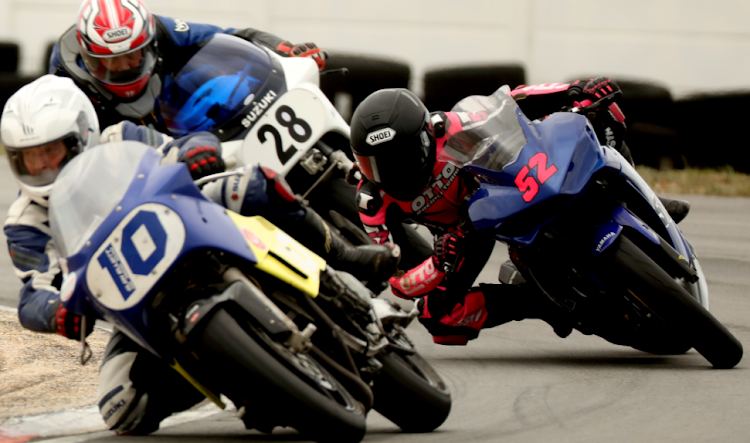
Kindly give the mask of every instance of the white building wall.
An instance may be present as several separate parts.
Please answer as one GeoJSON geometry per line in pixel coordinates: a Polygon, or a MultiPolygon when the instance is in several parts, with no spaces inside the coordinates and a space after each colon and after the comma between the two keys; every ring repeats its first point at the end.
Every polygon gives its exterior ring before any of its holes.
{"type": "MultiPolygon", "coordinates": [[[[420,90],[420,78],[425,69],[438,66],[486,62],[519,62],[526,66],[529,83],[562,81],[580,75],[606,74],[611,76],[648,79],[664,83],[677,95],[696,91],[750,88],[750,0],[633,0],[615,2],[610,0],[381,0],[374,2],[351,0],[144,0],[153,13],[228,27],[257,27],[296,42],[312,41],[325,49],[386,56],[411,63],[415,90],[420,90]]],[[[0,39],[18,41],[22,48],[21,72],[33,75],[40,71],[45,46],[73,24],[80,2],[76,0],[0,0],[0,39]]]]}

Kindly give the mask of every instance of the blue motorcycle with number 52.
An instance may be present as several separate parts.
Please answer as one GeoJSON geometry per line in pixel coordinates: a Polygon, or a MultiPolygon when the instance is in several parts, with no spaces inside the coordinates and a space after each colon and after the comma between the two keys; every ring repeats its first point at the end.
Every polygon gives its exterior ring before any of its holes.
{"type": "Polygon", "coordinates": [[[541,121],[529,121],[503,87],[490,96],[473,96],[462,100],[453,109],[467,124],[446,143],[442,159],[452,162],[472,173],[481,184],[469,203],[469,216],[476,229],[493,230],[496,239],[509,245],[510,257],[526,285],[536,288],[565,312],[576,329],[585,334],[595,334],[613,343],[657,354],[681,354],[693,347],[716,368],[732,368],[742,359],[743,345],[709,312],[708,288],[694,249],[677,227],[655,194],[629,163],[616,150],[600,144],[587,118],[575,112],[556,113],[541,121]]]}

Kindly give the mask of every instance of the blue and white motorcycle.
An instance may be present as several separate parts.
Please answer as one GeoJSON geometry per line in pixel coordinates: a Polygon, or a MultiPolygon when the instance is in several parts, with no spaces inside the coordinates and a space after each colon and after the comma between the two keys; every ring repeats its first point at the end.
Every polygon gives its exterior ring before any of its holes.
{"type": "Polygon", "coordinates": [[[585,334],[595,334],[611,342],[658,354],[680,354],[694,348],[717,368],[732,368],[742,359],[743,346],[709,311],[708,288],[695,251],[673,221],[655,194],[632,166],[614,149],[600,145],[587,118],[575,112],[556,113],[541,121],[530,121],[517,106],[506,86],[489,96],[474,96],[463,99],[453,109],[464,121],[463,129],[447,142],[442,157],[472,173],[482,185],[469,202],[468,215],[476,229],[492,230],[496,239],[508,245],[511,258],[524,283],[540,291],[564,312],[576,329],[585,334]]]}
{"type": "MultiPolygon", "coordinates": [[[[344,178],[353,166],[349,144],[349,126],[320,88],[320,75],[338,75],[330,71],[319,72],[316,63],[310,58],[301,57],[284,58],[267,49],[234,36],[217,34],[196,52],[179,72],[165,79],[165,91],[158,101],[162,117],[173,135],[180,136],[200,131],[211,131],[222,141],[223,156],[228,168],[256,163],[268,167],[284,177],[296,194],[309,202],[310,206],[354,244],[368,244],[372,242],[362,227],[355,201],[356,188],[347,184],[344,178]]],[[[424,252],[432,249],[413,229],[406,229],[410,241],[424,252]]]]}
{"type": "Polygon", "coordinates": [[[394,304],[377,298],[351,275],[333,270],[319,257],[262,217],[244,217],[204,198],[183,164],[161,164],[161,153],[135,141],[99,145],[80,154],[62,169],[50,199],[50,226],[61,253],[64,278],[60,294],[67,309],[84,316],[84,321],[103,317],[147,351],[161,358],[208,398],[223,408],[220,393],[233,401],[247,427],[269,432],[276,426],[290,426],[316,441],[359,442],[365,433],[365,415],[372,407],[406,431],[427,432],[439,427],[450,413],[451,395],[442,379],[417,351],[404,330],[412,318],[394,304]]]}

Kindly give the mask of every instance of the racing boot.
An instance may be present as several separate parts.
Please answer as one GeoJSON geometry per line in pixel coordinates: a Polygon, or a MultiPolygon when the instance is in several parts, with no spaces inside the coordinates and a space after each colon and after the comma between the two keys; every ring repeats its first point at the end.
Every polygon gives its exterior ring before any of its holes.
{"type": "Polygon", "coordinates": [[[690,209],[690,203],[686,201],[682,200],[674,199],[670,199],[663,197],[658,197],[670,216],[676,224],[681,222],[688,214],[690,209]]]}
{"type": "Polygon", "coordinates": [[[345,242],[339,233],[331,229],[315,211],[306,206],[306,213],[302,225],[298,228],[305,231],[294,237],[299,239],[304,238],[303,244],[324,259],[334,269],[350,273],[356,277],[369,283],[376,282],[385,282],[395,273],[400,259],[400,250],[398,246],[390,244],[382,245],[372,244],[368,245],[350,246],[345,242]]]}
{"type": "Polygon", "coordinates": [[[512,285],[504,284],[480,284],[479,287],[485,296],[485,304],[488,314],[483,328],[488,328],[496,326],[512,321],[520,321],[526,319],[539,319],[548,323],[559,337],[566,338],[572,331],[572,323],[564,311],[553,303],[529,282],[512,285]]]}

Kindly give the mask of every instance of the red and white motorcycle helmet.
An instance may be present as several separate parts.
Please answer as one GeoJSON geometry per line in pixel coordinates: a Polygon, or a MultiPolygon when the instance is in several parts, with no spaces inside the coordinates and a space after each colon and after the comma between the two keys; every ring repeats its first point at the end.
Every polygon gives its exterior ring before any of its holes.
{"type": "Polygon", "coordinates": [[[155,27],[153,17],[140,0],[84,0],[79,11],[76,29],[84,63],[89,73],[101,83],[103,87],[120,97],[131,98],[138,96],[146,86],[153,72],[156,61],[154,46],[155,27]]]}

